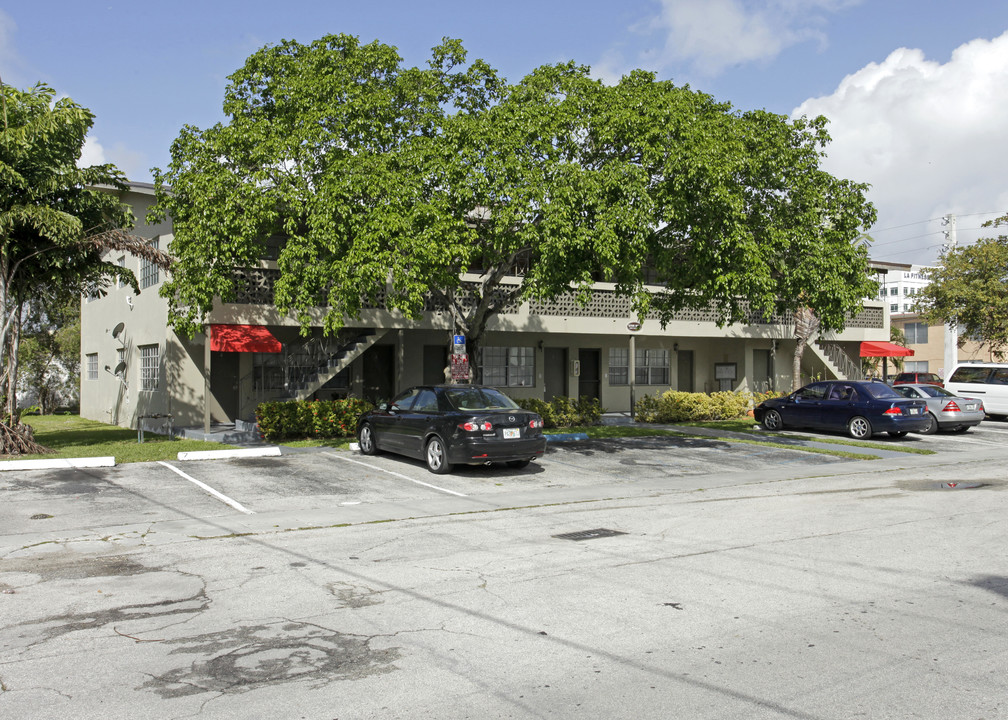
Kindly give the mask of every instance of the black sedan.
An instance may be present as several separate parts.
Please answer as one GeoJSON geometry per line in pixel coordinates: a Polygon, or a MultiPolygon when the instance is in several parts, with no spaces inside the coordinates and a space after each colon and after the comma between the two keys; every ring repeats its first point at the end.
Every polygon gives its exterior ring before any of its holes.
{"type": "Polygon", "coordinates": [[[429,471],[440,474],[450,472],[454,464],[486,464],[492,462],[506,462],[510,467],[521,468],[544,453],[546,442],[542,432],[543,420],[538,414],[522,409],[512,400],[495,388],[471,385],[435,385],[414,387],[404,391],[392,400],[361,416],[356,427],[360,451],[368,456],[386,450],[425,461],[429,471]]]}
{"type": "Polygon", "coordinates": [[[768,430],[779,430],[786,427],[795,427],[845,431],[854,439],[868,439],[873,433],[887,432],[894,437],[902,437],[911,432],[923,432],[930,423],[925,402],[919,399],[908,399],[886,384],[878,381],[815,381],[784,397],[768,399],[755,408],[754,417],[768,430]]]}

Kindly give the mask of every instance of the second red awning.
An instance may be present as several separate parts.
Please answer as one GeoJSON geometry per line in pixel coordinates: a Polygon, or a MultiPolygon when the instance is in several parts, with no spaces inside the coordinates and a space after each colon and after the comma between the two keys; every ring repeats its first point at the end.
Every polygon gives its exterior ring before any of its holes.
{"type": "Polygon", "coordinates": [[[893,343],[881,341],[866,341],[861,343],[860,350],[860,357],[896,357],[911,356],[915,354],[913,350],[893,343]]]}
{"type": "Polygon", "coordinates": [[[282,351],[282,345],[265,326],[233,324],[211,324],[211,350],[221,352],[246,352],[277,353],[282,351]]]}

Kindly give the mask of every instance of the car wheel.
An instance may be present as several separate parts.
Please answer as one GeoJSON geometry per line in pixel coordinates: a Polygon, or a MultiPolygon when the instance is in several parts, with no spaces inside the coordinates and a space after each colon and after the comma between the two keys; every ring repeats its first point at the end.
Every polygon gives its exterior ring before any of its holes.
{"type": "Polygon", "coordinates": [[[438,474],[445,474],[451,471],[452,465],[448,462],[445,447],[443,441],[437,436],[433,436],[427,442],[425,454],[425,458],[428,469],[433,473],[438,474]]]}
{"type": "Polygon", "coordinates": [[[365,455],[373,455],[377,454],[377,447],[373,430],[369,424],[365,423],[361,428],[358,434],[358,439],[360,452],[365,455]]]}
{"type": "Polygon", "coordinates": [[[937,433],[938,429],[938,422],[936,418],[932,413],[928,412],[928,417],[929,423],[920,433],[925,434],[931,435],[937,433]]]}
{"type": "Polygon", "coordinates": [[[905,437],[908,433],[908,431],[889,431],[888,433],[890,437],[897,438],[901,438],[905,437]]]}
{"type": "Polygon", "coordinates": [[[847,427],[848,433],[852,438],[860,440],[870,438],[872,434],[872,430],[870,422],[865,418],[860,416],[856,416],[849,421],[847,427]]]}
{"type": "Polygon", "coordinates": [[[782,417],[778,411],[773,409],[770,409],[765,412],[762,423],[764,427],[769,430],[774,431],[782,429],[783,425],[782,417]]]}
{"type": "Polygon", "coordinates": [[[505,464],[510,468],[517,469],[521,469],[526,467],[530,464],[530,459],[526,459],[524,460],[509,461],[505,464]]]}

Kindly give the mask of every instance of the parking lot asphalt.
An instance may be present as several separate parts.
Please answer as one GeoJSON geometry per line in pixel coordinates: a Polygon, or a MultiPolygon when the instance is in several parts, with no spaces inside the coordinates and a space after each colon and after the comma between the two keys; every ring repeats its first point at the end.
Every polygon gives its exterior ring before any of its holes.
{"type": "Polygon", "coordinates": [[[434,477],[419,461],[327,449],[281,450],[282,455],[11,472],[0,477],[0,717],[34,718],[243,717],[400,718],[801,718],[812,720],[921,717],[1008,718],[1005,524],[1008,426],[996,424],[964,435],[911,438],[912,445],[936,452],[857,460],[694,435],[560,443],[523,471],[480,466],[434,477]]]}
{"type": "Polygon", "coordinates": [[[458,513],[488,512],[553,503],[577,503],[650,494],[702,492],[706,488],[848,472],[853,462],[860,473],[871,466],[883,473],[898,469],[949,467],[951,475],[978,452],[995,453],[1008,446],[1008,423],[987,423],[966,434],[877,438],[871,447],[839,436],[788,433],[737,434],[714,429],[680,428],[668,435],[550,443],[544,458],[519,471],[501,466],[458,466],[451,475],[433,476],[421,462],[389,454],[367,457],[346,450],[281,448],[279,455],[141,463],[95,468],[67,467],[0,474],[0,555],[47,543],[87,542],[96,537],[115,537],[125,545],[259,532],[280,532],[458,513]],[[815,449],[850,451],[872,459],[852,459],[808,452],[815,449]],[[931,455],[908,454],[897,449],[913,447],[933,451],[931,455]]]}

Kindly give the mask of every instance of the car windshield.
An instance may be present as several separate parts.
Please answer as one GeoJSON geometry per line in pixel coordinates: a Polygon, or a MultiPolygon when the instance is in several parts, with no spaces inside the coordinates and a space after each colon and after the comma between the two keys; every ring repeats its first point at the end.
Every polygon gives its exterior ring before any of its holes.
{"type": "Polygon", "coordinates": [[[955,397],[955,394],[942,387],[934,385],[923,385],[919,388],[922,393],[931,397],[955,397]]]}
{"type": "Polygon", "coordinates": [[[450,388],[445,390],[445,394],[454,408],[462,410],[520,409],[516,403],[498,390],[491,388],[467,387],[462,386],[458,388],[450,388]]]}
{"type": "Polygon", "coordinates": [[[865,389],[871,396],[877,399],[898,398],[905,397],[886,384],[879,382],[866,382],[861,387],[865,389]]]}

